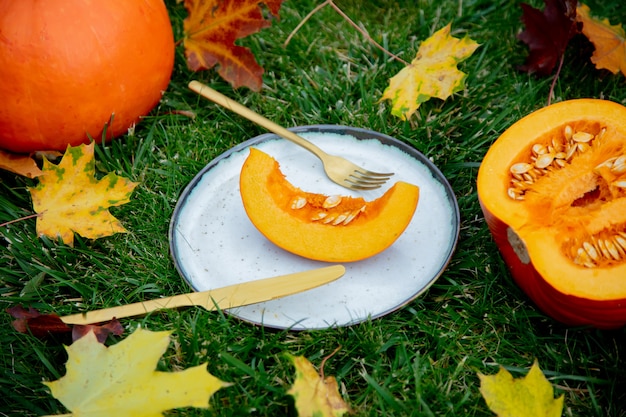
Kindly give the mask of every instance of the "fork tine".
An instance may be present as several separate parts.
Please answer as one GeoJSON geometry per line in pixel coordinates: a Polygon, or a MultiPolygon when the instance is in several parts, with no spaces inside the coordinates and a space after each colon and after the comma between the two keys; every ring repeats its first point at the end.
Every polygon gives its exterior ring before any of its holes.
{"type": "Polygon", "coordinates": [[[377,189],[381,187],[381,185],[363,185],[362,183],[358,183],[350,181],[349,179],[345,179],[343,184],[339,184],[347,188],[355,190],[362,190],[364,191],[377,189]]]}
{"type": "Polygon", "coordinates": [[[387,177],[388,180],[390,177],[394,175],[394,173],[380,173],[367,170],[362,168],[357,168],[359,169],[355,169],[355,173],[359,173],[360,174],[364,177],[387,177]]]}
{"type": "Polygon", "coordinates": [[[368,178],[359,176],[351,175],[346,179],[355,183],[366,185],[381,185],[387,182],[389,178],[368,178]]]}
{"type": "Polygon", "coordinates": [[[385,184],[386,180],[365,180],[357,178],[353,176],[348,176],[350,177],[345,178],[342,185],[346,186],[351,189],[358,190],[373,190],[379,188],[384,184],[385,184]]]}

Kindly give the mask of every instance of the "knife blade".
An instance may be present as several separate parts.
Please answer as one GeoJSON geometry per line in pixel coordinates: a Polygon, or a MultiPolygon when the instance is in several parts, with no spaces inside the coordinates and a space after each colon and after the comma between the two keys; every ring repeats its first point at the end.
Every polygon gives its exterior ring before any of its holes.
{"type": "Polygon", "coordinates": [[[220,310],[258,303],[305,291],[333,281],[344,275],[346,268],[342,265],[335,265],[326,267],[269,278],[255,280],[243,283],[205,291],[183,294],[82,313],[74,314],[61,317],[61,320],[67,324],[90,324],[104,322],[117,318],[117,319],[145,314],[156,310],[189,306],[200,306],[210,311],[220,309],[220,310]]]}

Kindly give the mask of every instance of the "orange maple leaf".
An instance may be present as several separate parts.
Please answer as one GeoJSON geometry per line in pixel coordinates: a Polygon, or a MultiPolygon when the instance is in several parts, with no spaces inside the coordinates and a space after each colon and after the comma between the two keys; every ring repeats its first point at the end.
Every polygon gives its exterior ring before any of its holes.
{"type": "Polygon", "coordinates": [[[0,168],[30,178],[34,178],[42,174],[35,161],[28,155],[23,155],[15,154],[1,150],[0,151],[0,168]]]}
{"type": "Polygon", "coordinates": [[[75,232],[86,238],[94,239],[126,231],[119,221],[108,212],[109,207],[122,205],[128,202],[136,184],[111,172],[99,180],[95,178],[94,144],[73,147],[69,146],[58,166],[44,159],[43,174],[38,177],[39,183],[36,187],[30,189],[34,211],[38,213],[36,227],[38,235],[44,235],[53,239],[60,238],[66,245],[72,245],[75,232]]]}
{"type": "Polygon", "coordinates": [[[246,86],[255,91],[261,91],[263,69],[257,62],[249,49],[235,44],[236,40],[257,32],[271,25],[271,20],[265,19],[260,4],[264,4],[273,16],[278,17],[280,6],[284,0],[184,0],[188,15],[184,22],[184,44],[188,67],[194,71],[210,69],[219,64],[218,74],[235,88],[246,86]]]}
{"type": "Polygon", "coordinates": [[[626,77],[626,34],[621,24],[615,25],[611,25],[608,19],[599,20],[590,16],[590,8],[582,3],[577,9],[577,20],[582,23],[582,33],[592,42],[595,47],[591,60],[598,69],[606,69],[615,74],[620,70],[626,77]]]}

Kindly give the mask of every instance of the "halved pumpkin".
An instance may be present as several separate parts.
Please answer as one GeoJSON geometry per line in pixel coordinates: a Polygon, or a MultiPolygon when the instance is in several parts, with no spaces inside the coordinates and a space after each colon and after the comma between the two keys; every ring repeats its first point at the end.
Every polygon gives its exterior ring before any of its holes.
{"type": "Polygon", "coordinates": [[[482,161],[477,180],[479,201],[487,223],[497,245],[516,282],[544,312],[564,323],[572,325],[591,325],[603,329],[618,328],[626,325],[626,107],[610,101],[595,99],[577,99],[551,105],[522,118],[503,133],[491,147],[482,161]]]}
{"type": "Polygon", "coordinates": [[[396,241],[409,224],[416,209],[419,197],[419,187],[405,182],[397,182],[378,199],[367,203],[362,197],[330,196],[302,191],[287,181],[275,159],[257,148],[251,148],[240,174],[240,192],[245,210],[252,223],[266,238],[278,246],[292,253],[311,259],[332,262],[348,262],[361,260],[382,252],[396,241]]]}

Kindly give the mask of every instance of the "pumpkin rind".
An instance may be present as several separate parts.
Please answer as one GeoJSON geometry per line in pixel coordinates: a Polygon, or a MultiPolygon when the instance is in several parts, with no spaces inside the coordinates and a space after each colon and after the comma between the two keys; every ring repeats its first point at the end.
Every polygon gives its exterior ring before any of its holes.
{"type": "Polygon", "coordinates": [[[290,252],[310,259],[332,262],[350,262],[365,259],[381,252],[393,244],[410,223],[418,203],[419,190],[417,186],[403,182],[397,182],[378,199],[368,202],[359,197],[341,197],[338,203],[336,197],[304,192],[288,182],[280,170],[279,163],[267,154],[255,148],[251,148],[240,174],[240,192],[245,210],[252,223],[266,238],[278,246],[290,252]],[[316,217],[321,212],[340,220],[336,225],[316,217]],[[337,217],[345,213],[355,214],[351,219],[337,217]],[[303,198],[307,202],[302,205],[303,198]]]}
{"type": "Polygon", "coordinates": [[[113,118],[112,122],[106,129],[107,139],[119,136],[156,106],[169,83],[174,61],[174,39],[168,13],[163,0],[99,1],[77,0],[0,0],[0,102],[0,148],[16,152],[30,152],[40,150],[65,150],[68,144],[75,146],[89,142],[90,137],[100,142],[105,125],[113,118]]]}
{"type": "Polygon", "coordinates": [[[515,123],[500,136],[485,155],[478,173],[478,196],[487,224],[514,279],[540,308],[555,319],[571,325],[592,325],[599,328],[616,328],[626,325],[626,258],[585,266],[578,263],[570,246],[582,235],[592,236],[604,227],[609,234],[623,232],[622,213],[626,198],[619,196],[605,200],[587,196],[607,188],[602,179],[598,161],[604,160],[612,153],[622,154],[626,149],[626,107],[606,100],[590,99],[580,99],[557,103],[534,112],[515,123]],[[518,201],[506,194],[510,187],[512,166],[524,159],[533,145],[567,126],[580,126],[584,129],[597,131],[595,137],[602,140],[588,153],[562,163],[567,168],[562,171],[554,170],[550,175],[554,178],[533,180],[537,188],[518,201]],[[615,218],[615,225],[605,219],[615,218]]]}

